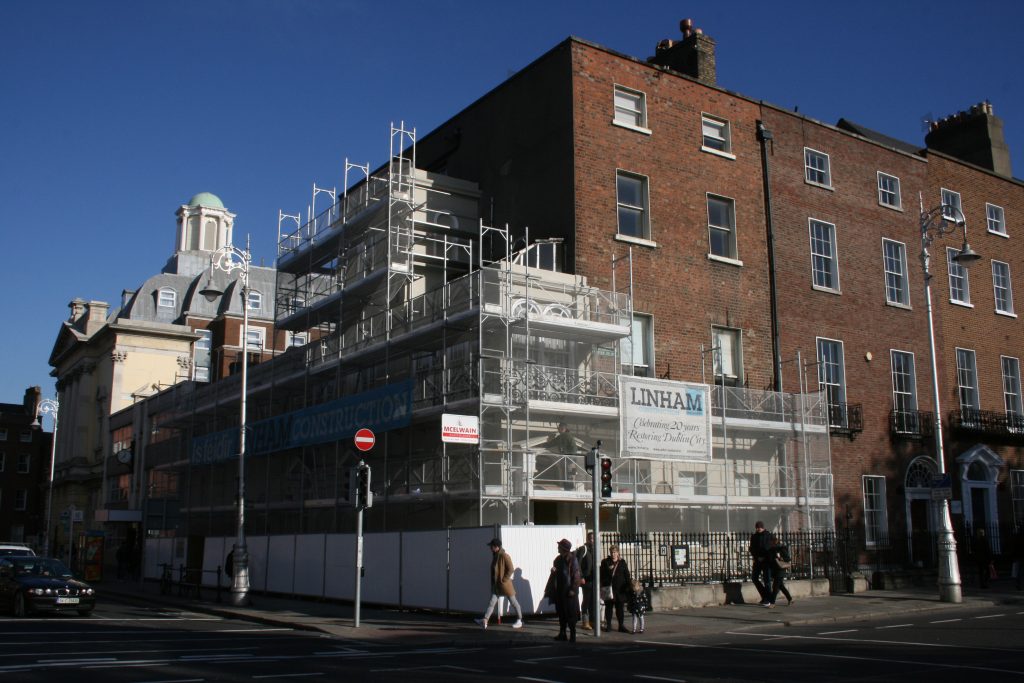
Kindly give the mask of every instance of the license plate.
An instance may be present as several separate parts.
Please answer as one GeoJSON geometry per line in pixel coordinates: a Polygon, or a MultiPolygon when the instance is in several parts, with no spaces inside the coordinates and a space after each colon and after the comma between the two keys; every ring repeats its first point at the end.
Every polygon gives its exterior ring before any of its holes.
{"type": "Polygon", "coordinates": [[[57,604],[79,604],[79,597],[59,597],[55,600],[57,604]]]}

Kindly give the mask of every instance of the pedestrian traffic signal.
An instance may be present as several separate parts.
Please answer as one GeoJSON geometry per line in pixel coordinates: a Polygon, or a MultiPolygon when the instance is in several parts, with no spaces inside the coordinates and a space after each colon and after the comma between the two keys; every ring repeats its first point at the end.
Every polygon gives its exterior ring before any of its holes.
{"type": "Polygon", "coordinates": [[[356,508],[368,508],[372,507],[372,492],[370,488],[370,474],[371,476],[370,466],[362,462],[357,468],[356,476],[357,480],[356,487],[356,508]]]}
{"type": "Polygon", "coordinates": [[[612,463],[610,457],[601,457],[600,464],[601,496],[604,497],[611,497],[612,493],[612,463]]]}

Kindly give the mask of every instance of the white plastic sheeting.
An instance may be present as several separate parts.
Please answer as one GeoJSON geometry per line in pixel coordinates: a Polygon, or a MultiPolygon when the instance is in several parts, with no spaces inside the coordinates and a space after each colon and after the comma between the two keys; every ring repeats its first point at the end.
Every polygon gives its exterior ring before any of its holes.
{"type": "MultiPolygon", "coordinates": [[[[576,546],[584,541],[584,525],[534,526],[504,526],[428,531],[390,532],[364,535],[364,575],[361,592],[364,603],[402,607],[482,613],[490,598],[490,553],[487,544],[497,534],[516,566],[513,581],[524,614],[553,611],[542,595],[560,539],[567,538],[576,546]]],[[[355,558],[355,534],[306,534],[247,537],[251,590],[282,594],[352,600],[354,596],[355,558]]],[[[176,572],[187,556],[184,539],[147,539],[145,554],[145,578],[159,579],[162,563],[172,564],[176,572]]],[[[216,568],[223,565],[234,543],[234,536],[203,539],[203,584],[214,585],[216,568]]]]}

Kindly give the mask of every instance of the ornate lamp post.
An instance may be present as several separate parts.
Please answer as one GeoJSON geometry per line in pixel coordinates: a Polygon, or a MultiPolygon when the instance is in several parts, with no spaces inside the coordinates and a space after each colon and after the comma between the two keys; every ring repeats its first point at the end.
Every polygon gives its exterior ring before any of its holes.
{"type": "MultiPolygon", "coordinates": [[[[935,416],[934,435],[938,473],[945,474],[945,464],[939,387],[930,281],[930,255],[928,250],[935,238],[945,236],[962,229],[965,240],[955,260],[964,267],[981,258],[967,244],[966,222],[962,213],[957,207],[943,205],[926,212],[919,196],[920,209],[921,255],[926,295],[931,367],[931,378],[935,416]]],[[[939,522],[940,526],[937,543],[939,565],[938,574],[939,599],[943,602],[962,603],[962,591],[948,501],[944,497],[939,504],[939,522]]]]}
{"type": "Polygon", "coordinates": [[[49,473],[43,548],[43,556],[50,557],[50,536],[54,478],[55,472],[55,460],[58,426],[59,401],[55,399],[42,399],[39,406],[40,415],[50,414],[53,420],[53,428],[51,448],[51,459],[49,473]]]}
{"type": "Polygon", "coordinates": [[[231,591],[232,604],[238,606],[249,605],[249,582],[248,557],[245,533],[245,460],[247,416],[246,409],[247,387],[249,268],[251,255],[248,249],[242,250],[230,245],[225,245],[211,254],[211,266],[210,279],[200,292],[210,303],[225,293],[214,287],[212,281],[213,270],[217,269],[226,272],[229,276],[237,269],[242,287],[241,293],[243,316],[241,336],[242,342],[240,417],[238,472],[238,491],[237,538],[232,553],[233,581],[231,591]]]}

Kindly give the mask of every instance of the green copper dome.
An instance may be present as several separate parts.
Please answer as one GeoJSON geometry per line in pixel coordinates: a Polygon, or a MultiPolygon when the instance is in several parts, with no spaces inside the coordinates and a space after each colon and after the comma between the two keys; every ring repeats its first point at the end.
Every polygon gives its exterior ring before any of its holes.
{"type": "Polygon", "coordinates": [[[214,194],[207,192],[202,192],[193,196],[188,203],[188,207],[195,207],[202,206],[212,208],[223,209],[225,208],[221,200],[214,194]]]}

